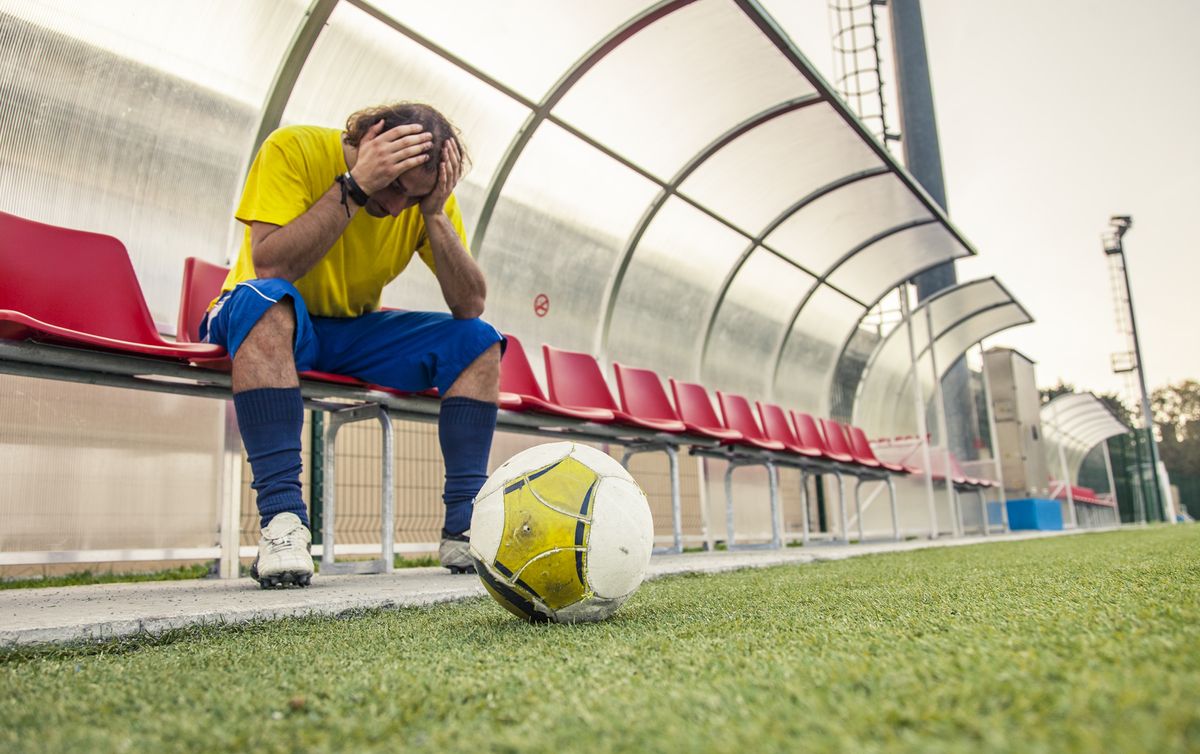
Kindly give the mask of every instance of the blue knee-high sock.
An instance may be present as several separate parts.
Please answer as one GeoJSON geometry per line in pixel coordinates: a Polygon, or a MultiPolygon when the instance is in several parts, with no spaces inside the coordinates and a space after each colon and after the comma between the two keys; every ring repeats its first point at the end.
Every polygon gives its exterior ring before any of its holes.
{"type": "Polygon", "coordinates": [[[262,388],[234,394],[234,402],[240,431],[253,473],[252,487],[257,493],[257,502],[262,524],[265,528],[276,514],[292,511],[307,527],[308,516],[301,494],[301,436],[304,406],[299,388],[262,388]]]}
{"type": "Polygon", "coordinates": [[[464,397],[452,397],[442,400],[439,418],[439,438],[446,469],[443,499],[446,506],[445,533],[460,534],[469,528],[474,498],[487,479],[489,455],[497,417],[497,405],[464,397]]]}

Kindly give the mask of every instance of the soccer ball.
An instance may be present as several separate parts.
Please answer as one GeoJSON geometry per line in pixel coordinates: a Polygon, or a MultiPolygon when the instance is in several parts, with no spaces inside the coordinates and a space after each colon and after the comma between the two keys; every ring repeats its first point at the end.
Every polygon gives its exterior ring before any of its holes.
{"type": "Polygon", "coordinates": [[[570,442],[543,444],[514,455],[490,476],[475,500],[470,536],[470,554],[486,589],[502,606],[519,617],[534,622],[553,621],[567,623],[603,620],[609,616],[641,585],[653,546],[653,521],[645,495],[629,473],[613,457],[590,447],[570,442]]]}

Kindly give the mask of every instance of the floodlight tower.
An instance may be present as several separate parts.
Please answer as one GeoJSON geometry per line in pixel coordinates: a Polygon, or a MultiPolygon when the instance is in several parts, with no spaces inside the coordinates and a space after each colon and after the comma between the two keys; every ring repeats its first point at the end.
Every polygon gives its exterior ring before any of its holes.
{"type": "Polygon", "coordinates": [[[1165,518],[1158,478],[1158,452],[1153,430],[1154,425],[1149,397],[1147,389],[1127,265],[1123,248],[1123,237],[1132,226],[1132,218],[1128,215],[1115,215],[1110,218],[1110,230],[1104,237],[1104,250],[1109,262],[1111,279],[1114,290],[1118,326],[1132,350],[1112,354],[1113,373],[1137,373],[1143,423],[1147,433],[1154,494],[1154,501],[1165,518]]]}

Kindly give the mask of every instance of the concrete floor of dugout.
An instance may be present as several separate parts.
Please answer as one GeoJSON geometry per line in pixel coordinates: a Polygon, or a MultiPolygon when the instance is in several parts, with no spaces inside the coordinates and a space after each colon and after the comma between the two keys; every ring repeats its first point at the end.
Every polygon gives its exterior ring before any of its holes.
{"type": "MultiPolygon", "coordinates": [[[[478,578],[467,575],[452,575],[440,568],[411,568],[384,575],[316,576],[307,589],[263,590],[252,579],[147,582],[0,591],[0,646],[9,646],[105,639],[155,633],[200,624],[228,624],[310,615],[336,615],[365,609],[411,607],[468,599],[486,594],[478,578]]],[[[977,536],[844,545],[820,544],[777,550],[746,550],[657,555],[651,559],[647,579],[687,573],[710,573],[848,558],[866,555],[1039,538],[1115,529],[1114,527],[1053,532],[1013,532],[984,538],[977,536]]]]}

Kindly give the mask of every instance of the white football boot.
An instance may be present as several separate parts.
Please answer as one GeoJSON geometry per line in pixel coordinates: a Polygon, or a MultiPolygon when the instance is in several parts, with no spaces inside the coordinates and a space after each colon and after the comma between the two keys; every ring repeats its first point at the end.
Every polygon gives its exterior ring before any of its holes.
{"type": "Polygon", "coordinates": [[[280,587],[289,585],[308,586],[314,573],[314,566],[310,551],[311,533],[295,514],[286,512],[275,516],[266,528],[262,528],[257,557],[250,570],[251,577],[257,580],[262,588],[280,587]]]}
{"type": "Polygon", "coordinates": [[[439,552],[439,563],[455,574],[475,573],[475,564],[469,554],[470,545],[467,533],[454,535],[449,534],[443,529],[439,552]]]}

